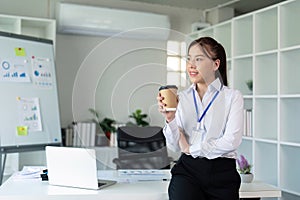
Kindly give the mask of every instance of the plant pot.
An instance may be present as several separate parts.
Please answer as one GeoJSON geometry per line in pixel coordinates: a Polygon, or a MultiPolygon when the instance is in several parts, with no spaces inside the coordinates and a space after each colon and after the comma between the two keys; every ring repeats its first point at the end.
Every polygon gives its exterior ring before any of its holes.
{"type": "Polygon", "coordinates": [[[241,178],[241,182],[244,183],[251,183],[253,180],[254,176],[251,172],[250,174],[240,174],[241,178]]]}
{"type": "Polygon", "coordinates": [[[108,140],[110,140],[111,133],[112,132],[108,131],[106,132],[105,133],[105,134],[108,140]]]}

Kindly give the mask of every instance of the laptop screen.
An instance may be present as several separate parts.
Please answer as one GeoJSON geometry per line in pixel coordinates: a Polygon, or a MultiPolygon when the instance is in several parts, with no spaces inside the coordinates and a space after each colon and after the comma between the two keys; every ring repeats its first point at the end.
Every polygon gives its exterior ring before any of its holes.
{"type": "Polygon", "coordinates": [[[46,146],[46,156],[48,172],[49,184],[54,185],[66,186],[84,188],[94,189],[98,189],[98,185],[97,172],[95,151],[94,149],[80,148],[68,147],[64,147],[46,146]]]}

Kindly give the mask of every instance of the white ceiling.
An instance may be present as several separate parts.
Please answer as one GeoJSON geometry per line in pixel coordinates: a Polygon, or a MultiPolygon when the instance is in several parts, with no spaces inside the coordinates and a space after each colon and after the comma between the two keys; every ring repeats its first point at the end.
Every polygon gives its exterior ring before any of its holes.
{"type": "Polygon", "coordinates": [[[222,7],[226,5],[229,7],[233,7],[235,10],[236,15],[238,15],[246,13],[262,8],[281,2],[286,0],[123,0],[126,1],[133,1],[146,3],[155,4],[165,5],[184,8],[199,9],[204,10],[214,8],[218,6],[222,6],[222,7]]]}

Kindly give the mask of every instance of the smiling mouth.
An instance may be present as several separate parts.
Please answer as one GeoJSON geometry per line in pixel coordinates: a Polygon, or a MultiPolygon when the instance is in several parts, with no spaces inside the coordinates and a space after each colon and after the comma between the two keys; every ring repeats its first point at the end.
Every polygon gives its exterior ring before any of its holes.
{"type": "Polygon", "coordinates": [[[198,72],[189,72],[189,75],[192,77],[196,76],[200,73],[198,72]]]}

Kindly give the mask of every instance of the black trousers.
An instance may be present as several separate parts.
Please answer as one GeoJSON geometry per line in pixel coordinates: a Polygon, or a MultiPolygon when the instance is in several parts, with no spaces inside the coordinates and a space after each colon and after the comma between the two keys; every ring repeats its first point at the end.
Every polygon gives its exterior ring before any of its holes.
{"type": "Polygon", "coordinates": [[[241,181],[240,177],[236,169],[236,163],[235,159],[223,158],[218,158],[210,160],[205,158],[194,158],[183,153],[178,161],[171,170],[172,176],[168,190],[170,200],[239,200],[239,189],[241,181]]]}

